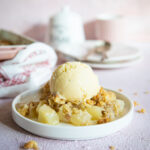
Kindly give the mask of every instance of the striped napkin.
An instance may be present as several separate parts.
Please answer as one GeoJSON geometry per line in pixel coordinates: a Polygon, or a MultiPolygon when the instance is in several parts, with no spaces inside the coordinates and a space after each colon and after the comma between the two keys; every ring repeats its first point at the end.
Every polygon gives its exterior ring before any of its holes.
{"type": "Polygon", "coordinates": [[[53,67],[56,65],[57,60],[57,56],[54,50],[49,46],[43,43],[37,42],[34,43],[29,45],[24,49],[20,51],[19,52],[12,60],[5,61],[0,63],[0,97],[13,97],[26,90],[32,89],[40,86],[49,80],[52,72],[53,67]]]}

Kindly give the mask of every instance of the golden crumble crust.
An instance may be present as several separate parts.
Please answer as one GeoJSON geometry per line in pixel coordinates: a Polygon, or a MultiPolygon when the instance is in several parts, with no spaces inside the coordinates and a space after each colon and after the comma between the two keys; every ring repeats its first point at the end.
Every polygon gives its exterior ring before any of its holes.
{"type": "MultiPolygon", "coordinates": [[[[120,107],[120,105],[117,101],[116,94],[110,91],[107,91],[102,88],[100,88],[99,92],[95,96],[90,99],[89,99],[82,101],[76,101],[72,102],[62,98],[57,95],[53,95],[51,94],[49,89],[50,89],[48,82],[41,90],[41,97],[39,102],[31,102],[26,104],[22,104],[22,103],[16,105],[16,108],[18,112],[22,115],[31,119],[36,118],[33,120],[37,120],[38,112],[39,108],[43,105],[45,104],[49,106],[56,111],[59,116],[60,121],[63,122],[70,123],[72,115],[78,114],[81,113],[86,112],[87,107],[91,106],[95,106],[103,110],[102,112],[102,116],[100,116],[99,120],[92,120],[92,123],[87,121],[86,125],[89,125],[93,123],[95,124],[99,124],[109,122],[113,120],[120,115],[122,111],[120,107]]],[[[86,115],[88,113],[87,111],[86,115]]]]}

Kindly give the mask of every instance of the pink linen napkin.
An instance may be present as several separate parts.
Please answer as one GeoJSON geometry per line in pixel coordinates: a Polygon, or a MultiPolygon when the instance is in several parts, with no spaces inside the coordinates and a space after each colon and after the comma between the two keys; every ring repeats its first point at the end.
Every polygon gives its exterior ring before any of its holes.
{"type": "Polygon", "coordinates": [[[13,97],[26,90],[38,87],[40,86],[49,80],[51,75],[52,69],[55,65],[57,61],[57,57],[55,51],[49,46],[43,43],[38,42],[34,42],[36,43],[31,44],[17,54],[16,57],[11,60],[5,61],[0,63],[0,97],[13,97]]]}

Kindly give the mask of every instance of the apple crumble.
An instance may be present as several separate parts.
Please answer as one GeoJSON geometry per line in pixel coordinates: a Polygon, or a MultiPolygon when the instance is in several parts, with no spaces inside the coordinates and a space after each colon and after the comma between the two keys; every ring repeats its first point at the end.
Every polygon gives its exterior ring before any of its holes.
{"type": "Polygon", "coordinates": [[[90,99],[86,99],[82,101],[72,101],[65,99],[62,98],[57,95],[55,95],[51,94],[49,84],[47,83],[41,90],[41,97],[39,101],[37,102],[22,103],[18,103],[16,106],[17,111],[22,115],[28,118],[39,122],[48,124],[52,125],[56,125],[60,123],[61,122],[65,123],[69,123],[78,126],[83,126],[96,124],[100,124],[112,121],[119,117],[123,111],[124,107],[124,102],[121,100],[117,99],[115,93],[105,90],[101,87],[99,91],[95,96],[90,99]]]}

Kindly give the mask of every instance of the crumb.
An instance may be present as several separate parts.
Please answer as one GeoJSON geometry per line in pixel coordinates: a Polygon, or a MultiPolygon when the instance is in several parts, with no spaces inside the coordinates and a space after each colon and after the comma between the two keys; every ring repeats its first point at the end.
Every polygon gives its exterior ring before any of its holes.
{"type": "Polygon", "coordinates": [[[145,91],[144,94],[149,94],[150,92],[149,91],[145,91]]]}
{"type": "Polygon", "coordinates": [[[31,149],[38,150],[38,145],[36,141],[32,140],[24,144],[24,149],[31,149]]]}
{"type": "Polygon", "coordinates": [[[71,119],[71,115],[67,114],[65,114],[65,118],[68,120],[71,119]]]}
{"type": "Polygon", "coordinates": [[[106,123],[110,121],[110,119],[108,118],[104,118],[106,119],[100,119],[96,122],[99,124],[106,123]]]}
{"type": "Polygon", "coordinates": [[[146,112],[144,108],[143,108],[139,110],[136,111],[140,113],[145,113],[146,112]]]}
{"type": "Polygon", "coordinates": [[[134,101],[134,105],[135,107],[140,105],[138,102],[134,101]]]}
{"type": "Polygon", "coordinates": [[[118,89],[119,93],[120,92],[124,91],[122,89],[118,89]]]}
{"type": "Polygon", "coordinates": [[[132,94],[136,96],[139,94],[136,92],[134,93],[132,94]]]}
{"type": "Polygon", "coordinates": [[[90,99],[86,100],[87,104],[93,105],[97,103],[96,102],[92,100],[88,100],[90,99]]]}
{"type": "Polygon", "coordinates": [[[115,150],[115,147],[113,146],[109,146],[109,149],[111,150],[115,150]]]}

